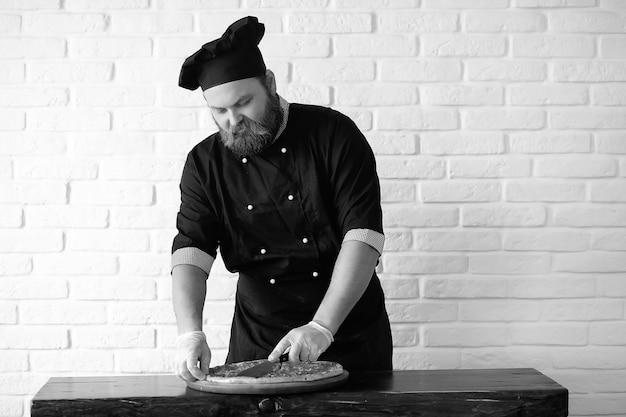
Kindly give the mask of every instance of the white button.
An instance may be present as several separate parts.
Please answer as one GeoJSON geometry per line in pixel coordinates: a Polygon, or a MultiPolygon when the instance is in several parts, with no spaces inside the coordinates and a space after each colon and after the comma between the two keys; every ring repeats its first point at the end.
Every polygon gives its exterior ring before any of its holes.
{"type": "Polygon", "coordinates": [[[306,244],[307,242],[308,244],[308,237],[307,239],[306,237],[302,239],[302,242],[306,244]]]}
{"type": "Polygon", "coordinates": [[[277,281],[273,278],[272,277],[269,281],[270,284],[274,285],[276,282],[277,281]]]}
{"type": "Polygon", "coordinates": [[[248,210],[252,210],[254,208],[253,205],[249,204],[247,207],[248,210]]]}
{"type": "Polygon", "coordinates": [[[244,164],[248,162],[247,158],[243,157],[241,161],[243,162],[241,163],[245,163],[244,164]]]}
{"type": "Polygon", "coordinates": [[[287,197],[289,201],[290,201],[294,200],[294,196],[291,194],[289,195],[287,196],[289,197],[287,197]]]}
{"type": "Polygon", "coordinates": [[[284,147],[280,149],[281,153],[285,154],[287,151],[288,150],[284,147]]]}
{"type": "Polygon", "coordinates": [[[313,271],[312,274],[313,277],[316,278],[320,275],[319,274],[317,271],[313,271]]]}
{"type": "Polygon", "coordinates": [[[260,251],[261,254],[266,254],[266,249],[264,248],[263,247],[260,251]]]}

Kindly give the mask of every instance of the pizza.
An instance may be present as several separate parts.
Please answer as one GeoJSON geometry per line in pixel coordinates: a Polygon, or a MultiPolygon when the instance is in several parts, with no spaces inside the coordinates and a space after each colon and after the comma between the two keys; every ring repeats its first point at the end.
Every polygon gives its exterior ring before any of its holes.
{"type": "Polygon", "coordinates": [[[330,378],[342,375],[344,371],[342,366],[338,363],[326,361],[300,362],[284,362],[275,364],[272,371],[260,377],[238,376],[239,372],[266,361],[262,359],[260,360],[245,361],[227,364],[210,368],[205,381],[217,384],[268,384],[294,382],[316,381],[330,378]]]}

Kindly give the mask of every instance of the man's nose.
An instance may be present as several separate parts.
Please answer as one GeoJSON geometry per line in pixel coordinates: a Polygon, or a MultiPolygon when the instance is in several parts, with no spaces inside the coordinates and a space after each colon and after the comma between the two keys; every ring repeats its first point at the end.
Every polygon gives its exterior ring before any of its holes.
{"type": "Polygon", "coordinates": [[[228,114],[228,119],[230,126],[235,126],[240,122],[242,118],[241,113],[240,115],[238,111],[230,110],[228,114]]]}

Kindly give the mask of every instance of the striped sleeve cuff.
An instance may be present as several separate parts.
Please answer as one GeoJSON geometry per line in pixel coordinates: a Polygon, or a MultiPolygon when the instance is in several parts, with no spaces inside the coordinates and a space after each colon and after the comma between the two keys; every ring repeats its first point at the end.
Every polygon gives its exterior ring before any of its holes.
{"type": "Polygon", "coordinates": [[[383,234],[369,229],[350,229],[346,234],[344,238],[342,243],[348,241],[359,241],[367,244],[376,250],[380,254],[382,254],[385,238],[383,234]]]}
{"type": "Polygon", "coordinates": [[[208,276],[215,258],[209,255],[205,252],[195,247],[183,247],[173,252],[171,259],[171,271],[178,265],[193,265],[201,268],[208,276]]]}

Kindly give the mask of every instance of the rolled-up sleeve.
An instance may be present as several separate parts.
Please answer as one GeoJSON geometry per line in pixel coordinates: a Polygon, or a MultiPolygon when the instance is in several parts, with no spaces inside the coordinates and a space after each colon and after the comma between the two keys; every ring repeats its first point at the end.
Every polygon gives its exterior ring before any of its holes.
{"type": "Polygon", "coordinates": [[[209,273],[212,263],[216,256],[220,233],[220,226],[213,206],[210,202],[203,184],[207,183],[206,179],[201,178],[198,170],[199,158],[196,152],[192,151],[187,158],[182,174],[180,186],[181,196],[181,204],[176,220],[177,234],[174,238],[172,246],[171,269],[180,264],[194,265],[209,273]]]}

